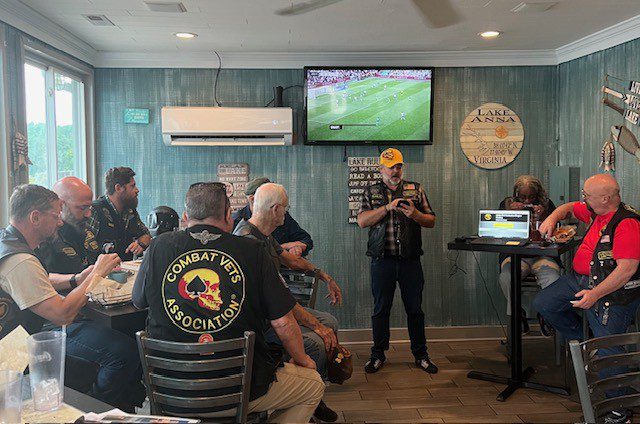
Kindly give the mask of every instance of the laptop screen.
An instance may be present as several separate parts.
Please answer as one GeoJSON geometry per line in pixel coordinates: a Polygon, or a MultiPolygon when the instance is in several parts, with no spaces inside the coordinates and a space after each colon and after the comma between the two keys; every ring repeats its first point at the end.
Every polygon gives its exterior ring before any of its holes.
{"type": "Polygon", "coordinates": [[[512,238],[517,239],[528,239],[530,226],[530,213],[528,210],[520,211],[494,210],[481,210],[479,213],[479,226],[478,235],[482,237],[512,238]]]}

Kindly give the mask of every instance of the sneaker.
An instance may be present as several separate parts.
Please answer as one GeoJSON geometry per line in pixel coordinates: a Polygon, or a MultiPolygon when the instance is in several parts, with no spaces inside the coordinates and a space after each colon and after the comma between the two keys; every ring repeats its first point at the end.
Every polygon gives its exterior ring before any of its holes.
{"type": "Polygon", "coordinates": [[[632,411],[628,410],[622,410],[620,411],[612,411],[604,416],[604,424],[624,424],[631,423],[632,411]]]}
{"type": "Polygon", "coordinates": [[[437,373],[439,371],[438,370],[437,366],[430,361],[429,357],[428,357],[415,361],[416,366],[421,369],[428,373],[433,374],[437,373]]]}
{"type": "Polygon", "coordinates": [[[321,400],[319,404],[314,412],[313,417],[317,420],[321,422],[335,422],[338,417],[337,413],[331,409],[321,400]]]}
{"type": "Polygon", "coordinates": [[[374,373],[380,370],[384,364],[384,360],[377,359],[372,357],[365,364],[365,372],[368,373],[374,373]]]}

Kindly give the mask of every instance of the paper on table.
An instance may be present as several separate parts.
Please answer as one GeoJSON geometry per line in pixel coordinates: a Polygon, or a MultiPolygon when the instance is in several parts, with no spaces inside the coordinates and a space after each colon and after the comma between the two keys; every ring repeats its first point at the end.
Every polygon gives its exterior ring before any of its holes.
{"type": "Polygon", "coordinates": [[[29,363],[29,356],[27,350],[26,341],[29,335],[25,329],[21,326],[18,326],[1,340],[0,341],[0,368],[2,369],[23,372],[29,363]]]}
{"type": "Polygon", "coordinates": [[[85,422],[119,423],[149,423],[172,424],[192,424],[199,423],[200,419],[192,419],[176,417],[162,416],[154,416],[136,415],[128,414],[118,409],[114,409],[100,414],[92,413],[85,413],[84,418],[85,422]]]}

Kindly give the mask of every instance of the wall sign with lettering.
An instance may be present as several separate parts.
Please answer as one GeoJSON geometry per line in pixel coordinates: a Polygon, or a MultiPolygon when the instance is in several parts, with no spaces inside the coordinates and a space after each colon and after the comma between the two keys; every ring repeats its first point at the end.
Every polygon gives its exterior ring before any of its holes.
{"type": "Polygon", "coordinates": [[[224,163],[217,166],[217,173],[218,181],[225,183],[227,190],[227,195],[229,198],[232,212],[242,209],[247,203],[245,192],[246,185],[249,179],[249,165],[245,163],[224,163]]]}
{"type": "Polygon", "coordinates": [[[124,123],[135,124],[149,124],[149,109],[129,108],[125,108],[123,114],[124,123]]]}
{"type": "Polygon", "coordinates": [[[516,113],[504,105],[496,103],[485,103],[470,113],[463,122],[460,135],[460,141],[461,147],[468,160],[473,164],[483,169],[499,169],[513,162],[522,149],[524,141],[524,130],[520,119],[516,113]]]}
{"type": "Polygon", "coordinates": [[[348,200],[349,210],[348,224],[357,224],[357,215],[360,208],[362,194],[365,188],[377,182],[382,178],[379,169],[379,157],[348,157],[349,177],[348,181],[349,187],[349,196],[348,200]]]}

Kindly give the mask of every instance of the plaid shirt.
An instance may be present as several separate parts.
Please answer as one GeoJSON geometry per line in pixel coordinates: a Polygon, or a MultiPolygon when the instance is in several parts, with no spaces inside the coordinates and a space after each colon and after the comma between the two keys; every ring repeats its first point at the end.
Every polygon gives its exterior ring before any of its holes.
{"type": "MultiPolygon", "coordinates": [[[[392,256],[396,256],[400,253],[398,248],[400,225],[400,221],[396,215],[402,212],[390,212],[385,218],[385,255],[392,256]]],[[[426,214],[435,215],[428,200],[422,185],[417,188],[415,196],[408,197],[419,211],[426,214]]],[[[385,184],[381,184],[386,198],[383,204],[388,204],[398,198],[406,198],[405,194],[407,187],[416,183],[402,181],[395,191],[388,188],[385,184]]],[[[362,196],[361,205],[359,212],[367,211],[375,209],[382,204],[374,205],[370,189],[365,189],[362,196]]]]}
{"type": "MultiPolygon", "coordinates": [[[[125,228],[136,238],[146,235],[151,235],[148,229],[141,219],[138,213],[135,209],[126,209],[120,215],[109,197],[106,194],[104,197],[108,205],[112,210],[110,215],[116,214],[111,219],[119,218],[122,219],[124,228],[125,228]]],[[[93,209],[97,206],[93,205],[92,208],[92,213],[87,222],[87,228],[92,231],[96,238],[98,237],[100,227],[100,223],[93,209]]]]}

